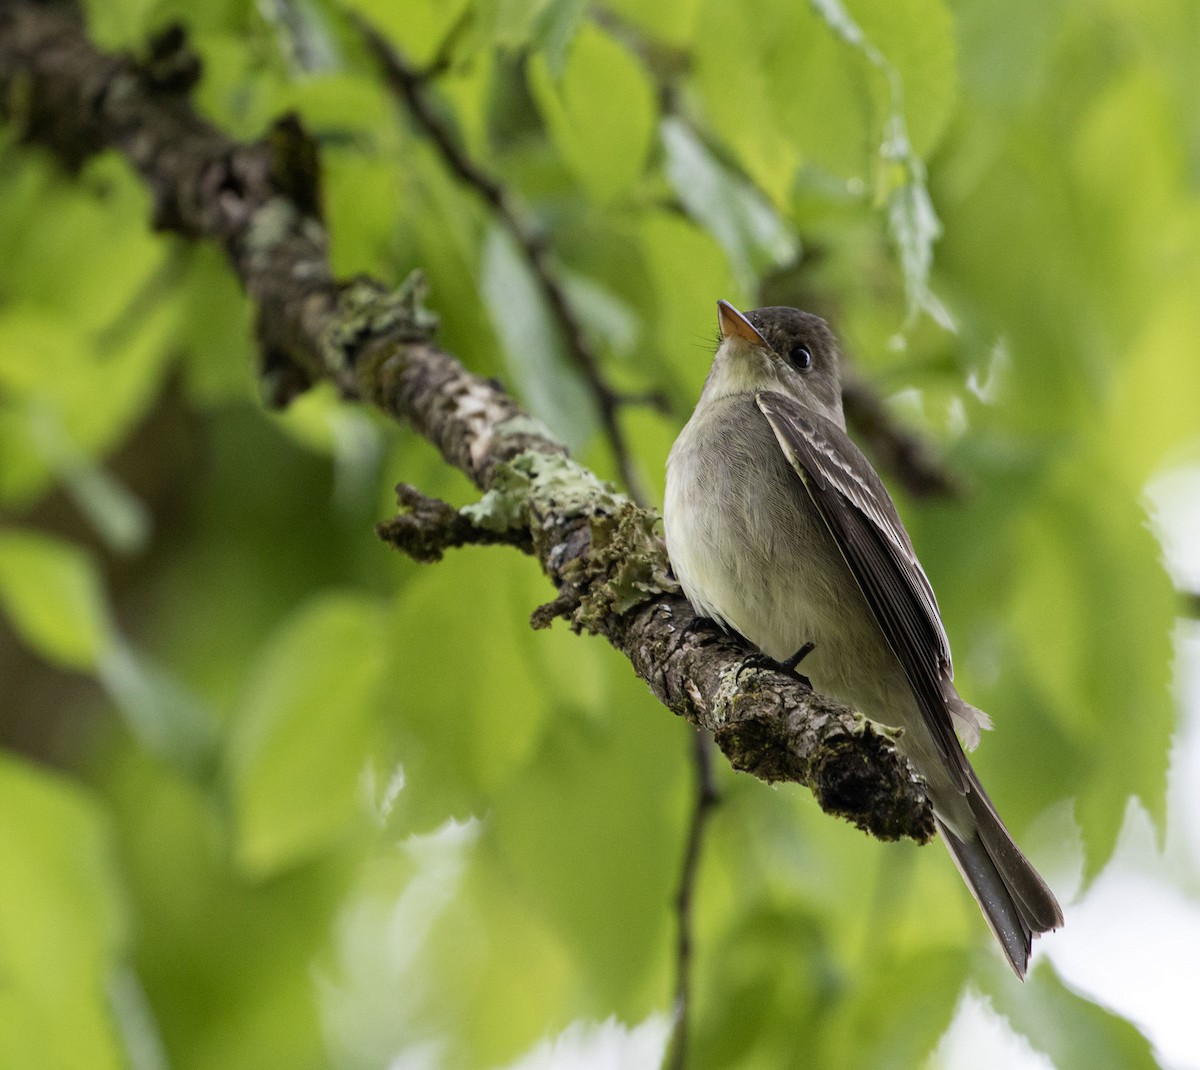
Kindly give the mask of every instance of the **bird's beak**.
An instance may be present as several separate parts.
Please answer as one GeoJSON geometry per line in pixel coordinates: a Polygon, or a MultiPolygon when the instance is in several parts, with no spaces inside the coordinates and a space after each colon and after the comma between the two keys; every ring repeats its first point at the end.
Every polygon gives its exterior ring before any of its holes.
{"type": "Polygon", "coordinates": [[[727,301],[721,299],[717,301],[718,309],[718,320],[722,341],[737,337],[753,345],[770,349],[768,344],[760,333],[740,311],[727,301]]]}

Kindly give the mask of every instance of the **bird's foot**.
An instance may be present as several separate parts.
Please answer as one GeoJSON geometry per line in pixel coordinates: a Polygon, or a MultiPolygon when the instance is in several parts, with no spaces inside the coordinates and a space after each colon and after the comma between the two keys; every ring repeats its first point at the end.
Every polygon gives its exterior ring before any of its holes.
{"type": "Polygon", "coordinates": [[[812,691],[811,680],[797,671],[797,667],[815,647],[815,643],[808,641],[790,657],[782,661],[777,661],[760,652],[752,654],[745,658],[743,664],[750,667],[772,670],[790,676],[803,686],[807,690],[812,691]]]}

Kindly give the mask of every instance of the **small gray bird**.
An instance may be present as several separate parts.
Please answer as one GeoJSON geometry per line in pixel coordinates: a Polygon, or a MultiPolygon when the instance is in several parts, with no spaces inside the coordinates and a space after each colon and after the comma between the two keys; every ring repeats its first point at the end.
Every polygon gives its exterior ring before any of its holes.
{"type": "Polygon", "coordinates": [[[936,599],[893,503],[875,470],[845,433],[836,341],[824,320],[794,308],[768,307],[743,314],[723,300],[717,303],[721,340],[695,411],[670,451],[663,516],[669,554],[682,588],[696,611],[739,633],[782,667],[794,671],[800,659],[813,687],[848,704],[878,723],[899,728],[898,745],[925,779],[941,836],[1016,974],[1025,977],[1033,935],[1059,928],[1064,919],[1053,893],[1014,843],[970,765],[958,740],[973,749],[989,719],[960,698],[952,682],[951,654],[936,599]]]}

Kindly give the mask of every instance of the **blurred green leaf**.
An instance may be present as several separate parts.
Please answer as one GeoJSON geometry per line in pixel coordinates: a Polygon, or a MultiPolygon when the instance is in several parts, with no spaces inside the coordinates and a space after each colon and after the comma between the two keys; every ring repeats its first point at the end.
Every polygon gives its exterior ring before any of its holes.
{"type": "Polygon", "coordinates": [[[405,52],[411,60],[421,64],[430,62],[454,26],[472,6],[471,0],[410,0],[402,5],[383,0],[349,0],[347,8],[361,15],[405,52]]]}
{"type": "Polygon", "coordinates": [[[702,1014],[693,1043],[697,1068],[781,1066],[792,1062],[798,1033],[806,1035],[805,1049],[811,1054],[821,1021],[828,1013],[839,984],[820,915],[801,908],[743,900],[719,941],[708,935],[700,952],[705,968],[700,975],[703,983],[695,995],[702,1014]],[[721,963],[717,971],[710,964],[721,963]]]}
{"type": "Polygon", "coordinates": [[[439,824],[448,813],[461,817],[484,811],[491,796],[522,769],[545,730],[557,690],[569,679],[571,690],[590,687],[603,694],[602,681],[586,653],[582,662],[566,656],[556,631],[538,633],[511,624],[524,621],[550,590],[535,564],[486,549],[454,555],[412,577],[399,594],[391,622],[390,646],[401,658],[403,686],[395,700],[403,714],[395,726],[410,786],[400,801],[413,809],[416,828],[439,824]],[[459,591],[470,592],[471,612],[464,617],[457,602],[459,591]]]}
{"type": "Polygon", "coordinates": [[[100,575],[90,557],[81,549],[54,537],[9,529],[0,531],[0,602],[13,626],[26,642],[46,658],[72,669],[93,669],[113,642],[113,628],[100,575]]]}
{"type": "Polygon", "coordinates": [[[0,869],[5,875],[0,907],[0,1046],[5,1065],[111,1070],[127,1065],[107,994],[125,944],[127,919],[105,823],[92,799],[61,777],[36,770],[9,757],[0,757],[0,812],[7,816],[0,824],[0,869]]]}
{"type": "Polygon", "coordinates": [[[251,347],[252,325],[249,305],[217,250],[202,245],[190,248],[186,272],[180,287],[180,301],[175,343],[180,351],[183,373],[189,396],[200,406],[229,402],[247,397],[251,393],[257,358],[251,347]]]}
{"type": "Polygon", "coordinates": [[[1042,966],[1032,970],[1023,985],[1014,985],[1008,975],[997,971],[982,971],[979,979],[997,1011],[1007,1016],[1016,1029],[1029,1039],[1034,1048],[1048,1056],[1057,1070],[1149,1070],[1161,1066],[1149,1041],[1133,1024],[1067,988],[1050,967],[1042,966]]]}
{"type": "Polygon", "coordinates": [[[742,287],[751,288],[756,277],[795,258],[799,251],[796,237],[753,187],[723,167],[688,126],[676,118],[670,117],[662,122],[661,133],[666,154],[665,167],[677,195],[693,217],[722,244],[742,287]]]}
{"type": "Polygon", "coordinates": [[[1165,818],[1165,777],[1174,722],[1169,686],[1171,653],[1170,630],[1175,608],[1175,598],[1140,509],[1098,470],[1086,464],[1063,471],[1017,538],[1022,581],[1012,594],[1012,624],[1022,643],[1015,655],[1026,660],[1062,729],[1089,759],[1075,768],[1076,810],[1086,848],[1085,871],[1093,877],[1110,857],[1123,821],[1128,798],[1136,795],[1160,824],[1165,818]],[[1062,619],[1080,622],[1068,635],[1062,631],[1062,619]]]}
{"type": "Polygon", "coordinates": [[[614,0],[606,6],[652,37],[662,40],[678,47],[685,47],[692,38],[696,30],[700,0],[665,0],[649,5],[639,0],[614,0]]]}
{"type": "Polygon", "coordinates": [[[586,444],[595,429],[595,404],[576,368],[568,363],[563,336],[530,269],[508,232],[497,224],[490,231],[482,253],[480,289],[514,378],[516,391],[532,413],[546,424],[553,433],[577,450],[586,444]]]}
{"type": "Polygon", "coordinates": [[[545,56],[536,53],[529,65],[530,86],[553,141],[582,187],[600,202],[609,201],[628,191],[641,175],[651,144],[655,127],[656,104],[653,89],[639,62],[625,47],[591,23],[581,26],[572,41],[561,79],[556,79],[545,56]]]}
{"type": "MultiPolygon", "coordinates": [[[[892,87],[878,83],[874,86],[879,112],[886,115],[899,105],[915,154],[925,158],[936,148],[957,104],[958,75],[956,25],[944,0],[847,0],[845,5],[870,46],[877,50],[899,81],[900,99],[892,99],[892,87]]],[[[828,0],[818,0],[815,6],[822,8],[828,0]]]]}
{"type": "Polygon", "coordinates": [[[844,999],[827,1034],[824,1061],[829,1067],[868,1067],[899,1070],[925,1062],[950,1021],[967,972],[969,958],[960,950],[934,950],[883,961],[875,960],[859,981],[858,987],[844,999]]]}
{"type": "Polygon", "coordinates": [[[350,594],[327,595],[304,606],[270,640],[258,660],[230,737],[227,765],[237,824],[237,856],[241,865],[254,876],[269,875],[314,855],[342,833],[363,804],[361,784],[384,665],[379,607],[372,599],[350,594]]]}
{"type": "Polygon", "coordinates": [[[607,704],[586,721],[562,707],[519,777],[510,778],[493,796],[483,847],[495,852],[495,880],[511,881],[529,909],[541,911],[578,955],[594,997],[628,1021],[646,1013],[646,974],[657,980],[667,952],[669,930],[666,910],[675,884],[682,845],[679,829],[688,727],[652,716],[654,709],[641,684],[607,651],[603,660],[609,684],[607,704]],[[624,785],[618,797],[610,792],[614,782],[624,785]]]}
{"type": "Polygon", "coordinates": [[[127,745],[109,753],[104,788],[120,839],[121,862],[136,927],[135,962],[172,1067],[181,1070],[253,1070],[266,1066],[318,1066],[327,1061],[312,974],[313,961],[326,940],[354,871],[354,854],[336,853],[265,881],[249,881],[236,864],[232,829],[223,804],[173,768],[127,745]]]}
{"type": "Polygon", "coordinates": [[[28,415],[31,424],[30,437],[40,456],[59,479],[78,507],[86,516],[97,533],[112,550],[126,554],[143,549],[151,534],[152,520],[143,503],[101,467],[97,465],[66,436],[53,412],[43,407],[31,406],[28,415]]]}
{"type": "Polygon", "coordinates": [[[181,768],[198,777],[209,773],[216,754],[215,725],[208,709],[170,673],[134,649],[123,638],[115,637],[98,661],[97,673],[133,735],[147,752],[175,763],[181,768]]]}
{"type": "Polygon", "coordinates": [[[544,54],[548,73],[557,81],[563,77],[570,46],[580,26],[583,17],[589,5],[589,0],[547,0],[535,25],[533,46],[544,54]]]}

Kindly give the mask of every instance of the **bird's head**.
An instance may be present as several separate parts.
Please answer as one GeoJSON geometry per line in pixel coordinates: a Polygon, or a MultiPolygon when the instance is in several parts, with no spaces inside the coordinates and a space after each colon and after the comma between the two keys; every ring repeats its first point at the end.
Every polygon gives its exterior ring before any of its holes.
{"type": "Polygon", "coordinates": [[[742,313],[726,300],[717,302],[720,340],[703,393],[704,400],[714,400],[725,395],[773,390],[793,396],[810,408],[843,426],[838,349],[836,339],[826,322],[818,316],[791,307],[771,306],[742,313]]]}

